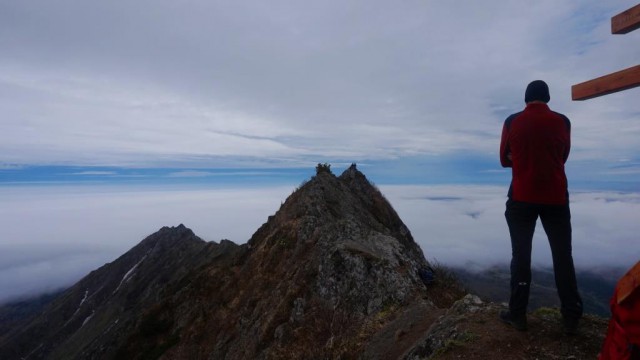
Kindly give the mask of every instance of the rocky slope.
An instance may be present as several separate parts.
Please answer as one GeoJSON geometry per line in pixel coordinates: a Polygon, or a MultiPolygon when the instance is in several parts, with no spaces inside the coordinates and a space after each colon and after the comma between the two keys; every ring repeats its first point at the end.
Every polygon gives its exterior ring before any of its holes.
{"type": "MultiPolygon", "coordinates": [[[[490,324],[493,335],[511,330],[501,324],[496,325],[495,304],[475,305],[475,298],[462,298],[464,294],[450,274],[437,268],[434,274],[408,229],[384,197],[354,165],[337,178],[324,166],[319,165],[316,176],[296,190],[273,216],[257,230],[247,244],[204,242],[183,226],[161,229],[115,261],[91,273],[45,308],[42,315],[0,337],[0,359],[282,359],[423,359],[449,355],[483,337],[476,328],[463,330],[465,324],[490,324]]],[[[478,350],[485,354],[492,349],[478,350]]]]}
{"type": "Polygon", "coordinates": [[[168,286],[181,280],[189,271],[221,253],[225,253],[227,247],[223,244],[207,243],[195,236],[192,231],[181,225],[174,228],[165,227],[147,238],[116,260],[92,272],[58,297],[46,308],[42,314],[25,326],[16,328],[3,336],[0,340],[0,358],[82,358],[91,357],[97,348],[122,341],[122,337],[135,323],[139,314],[167,296],[168,286]]]}
{"type": "Polygon", "coordinates": [[[546,360],[572,359],[576,360],[589,359],[596,359],[602,344],[607,327],[607,321],[594,315],[585,315],[582,320],[578,334],[574,336],[565,335],[562,330],[559,309],[541,308],[528,315],[529,330],[525,332],[518,331],[504,324],[498,318],[496,314],[505,307],[494,303],[483,302],[479,297],[469,294],[457,302],[432,324],[428,331],[423,336],[402,358],[408,360],[431,359],[464,359],[487,360],[503,359],[546,360]]]}

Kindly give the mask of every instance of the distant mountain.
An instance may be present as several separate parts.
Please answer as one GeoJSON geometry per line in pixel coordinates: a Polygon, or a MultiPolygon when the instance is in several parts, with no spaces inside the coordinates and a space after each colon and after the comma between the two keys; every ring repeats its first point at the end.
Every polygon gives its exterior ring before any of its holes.
{"type": "MultiPolygon", "coordinates": [[[[205,242],[184,226],[162,228],[116,260],[92,272],[43,308],[37,316],[14,322],[14,327],[0,338],[0,359],[425,359],[440,354],[463,354],[464,358],[494,359],[493,352],[506,353],[508,358],[534,358],[520,355],[529,353],[541,359],[551,359],[525,349],[526,343],[514,341],[513,330],[498,322],[496,314],[499,306],[464,293],[454,276],[444,268],[430,266],[408,229],[385,198],[354,165],[337,178],[327,164],[318,166],[316,175],[289,196],[280,209],[257,230],[247,244],[237,245],[229,241],[205,242]]],[[[532,314],[532,332],[543,354],[561,354],[578,358],[594,357],[606,326],[605,320],[586,318],[584,334],[556,344],[557,319],[544,314],[532,314]]]]}
{"type": "Polygon", "coordinates": [[[118,343],[130,327],[134,326],[137,318],[141,313],[158,302],[165,296],[169,286],[183,279],[193,268],[201,265],[210,258],[225,252],[230,247],[219,244],[205,242],[194,235],[192,231],[181,225],[174,228],[164,228],[147,238],[115,261],[92,272],[58,297],[46,308],[43,314],[24,327],[5,334],[0,352],[0,358],[15,358],[27,356],[31,358],[41,358],[49,356],[56,358],[83,357],[92,354],[92,350],[98,344],[118,343]],[[34,338],[38,343],[34,345],[34,338]]]}

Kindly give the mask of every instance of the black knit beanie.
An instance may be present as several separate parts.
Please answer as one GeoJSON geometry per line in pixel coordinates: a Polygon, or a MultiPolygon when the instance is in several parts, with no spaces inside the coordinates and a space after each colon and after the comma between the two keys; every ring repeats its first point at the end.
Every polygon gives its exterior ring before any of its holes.
{"type": "Polygon", "coordinates": [[[547,84],[541,80],[535,80],[528,84],[525,93],[525,104],[534,101],[541,101],[545,103],[548,103],[550,99],[549,89],[547,84]]]}

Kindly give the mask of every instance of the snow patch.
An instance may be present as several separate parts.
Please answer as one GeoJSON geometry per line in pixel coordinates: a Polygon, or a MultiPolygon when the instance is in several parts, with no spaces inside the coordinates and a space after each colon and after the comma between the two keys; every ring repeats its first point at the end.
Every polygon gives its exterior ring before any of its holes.
{"type": "Polygon", "coordinates": [[[33,354],[37,351],[44,346],[44,343],[41,343],[38,347],[33,350],[23,358],[22,359],[22,360],[26,360],[33,354]]]}
{"type": "Polygon", "coordinates": [[[134,273],[137,268],[146,258],[148,254],[147,252],[131,269],[125,273],[118,286],[114,291],[113,294],[115,294],[120,288],[124,283],[128,282],[134,273]]]}
{"type": "Polygon", "coordinates": [[[88,296],[88,290],[86,290],[84,296],[81,301],[78,307],[78,310],[86,300],[88,296]]]}
{"type": "Polygon", "coordinates": [[[107,334],[114,326],[118,324],[119,320],[119,318],[115,320],[103,333],[103,335],[107,334]]]}
{"type": "Polygon", "coordinates": [[[63,326],[63,327],[67,325],[78,313],[80,311],[81,307],[86,300],[87,300],[89,292],[88,289],[87,289],[84,294],[84,295],[79,304],[76,310],[73,314],[67,321],[63,326]]]}
{"type": "Polygon", "coordinates": [[[85,319],[82,324],[81,327],[82,328],[85,324],[89,322],[95,314],[95,310],[93,310],[91,314],[92,315],[90,315],[86,318],[85,319]]]}

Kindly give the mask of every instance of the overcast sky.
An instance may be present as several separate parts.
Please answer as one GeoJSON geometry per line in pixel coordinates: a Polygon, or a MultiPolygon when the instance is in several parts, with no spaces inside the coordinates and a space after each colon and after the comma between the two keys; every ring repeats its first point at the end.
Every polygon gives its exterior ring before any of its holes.
{"type": "MultiPolygon", "coordinates": [[[[299,183],[310,176],[317,162],[328,162],[340,169],[353,162],[384,190],[430,259],[456,263],[467,261],[469,253],[482,264],[509,257],[503,213],[510,172],[499,167],[497,152],[504,118],[524,107],[524,89],[531,80],[543,79],[551,86],[551,108],[572,119],[572,150],[567,167],[571,189],[582,190],[573,196],[574,232],[586,245],[575,249],[579,262],[626,263],[640,255],[627,250],[637,244],[640,179],[640,88],[582,102],[571,102],[570,85],[636,65],[640,60],[640,30],[624,35],[610,35],[610,17],[638,4],[631,0],[449,1],[410,0],[404,1],[274,1],[83,0],[35,1],[0,0],[0,229],[0,289],[11,289],[15,295],[70,281],[116,257],[162,226],[184,223],[208,241],[227,237],[243,243],[299,183]],[[209,182],[220,186],[207,192],[201,186],[209,182]],[[143,188],[159,179],[164,187],[143,188]],[[454,184],[468,184],[461,188],[446,188],[454,184]],[[60,187],[61,182],[81,185],[60,187]]],[[[542,263],[550,259],[539,233],[534,257],[542,263]]]]}
{"type": "Polygon", "coordinates": [[[312,165],[320,161],[372,163],[387,160],[415,165],[424,159],[473,156],[496,160],[501,123],[508,114],[522,109],[525,84],[534,79],[545,79],[551,87],[551,107],[568,115],[574,122],[572,162],[577,167],[628,174],[640,173],[639,88],[586,102],[570,102],[570,85],[635,65],[640,57],[640,31],[621,36],[610,34],[610,17],[635,5],[635,1],[611,0],[480,1],[236,1],[21,1],[1,0],[0,13],[0,168],[49,164],[203,168],[236,167],[296,167],[312,165]]]}

